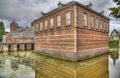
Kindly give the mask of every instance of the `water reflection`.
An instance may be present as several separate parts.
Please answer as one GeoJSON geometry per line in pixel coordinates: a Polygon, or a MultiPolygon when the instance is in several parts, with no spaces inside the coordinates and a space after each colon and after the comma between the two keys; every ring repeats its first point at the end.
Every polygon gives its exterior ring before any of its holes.
{"type": "Polygon", "coordinates": [[[36,74],[36,78],[109,78],[108,65],[108,55],[104,55],[102,56],[98,56],[100,57],[93,58],[89,60],[84,61],[83,63],[87,63],[88,64],[83,66],[82,63],[78,62],[80,63],[73,63],[72,68],[69,64],[69,66],[62,66],[59,64],[57,64],[43,63],[40,65],[41,69],[41,70],[38,71],[37,69],[36,74]],[[77,65],[79,66],[76,66],[77,65]]]}
{"type": "MultiPolygon", "coordinates": [[[[24,65],[25,64],[20,64],[18,60],[19,60],[19,57],[11,56],[9,52],[3,52],[3,54],[0,54],[0,78],[34,78],[35,76],[35,72],[32,68],[32,67],[24,65]],[[5,56],[3,55],[8,54],[5,56]]],[[[13,54],[14,56],[14,53],[13,54]]]]}
{"type": "Polygon", "coordinates": [[[110,53],[109,62],[109,75],[110,77],[108,78],[120,78],[120,60],[119,55],[120,49],[118,48],[114,48],[116,49],[112,49],[110,53]]]}
{"type": "Polygon", "coordinates": [[[17,52],[17,51],[12,52],[8,52],[6,51],[0,54],[0,78],[120,78],[120,67],[119,49],[112,49],[110,53],[111,54],[108,54],[100,56],[87,60],[80,62],[70,62],[62,60],[52,58],[38,55],[30,51],[17,52]]]}
{"type": "Polygon", "coordinates": [[[110,57],[113,61],[113,65],[115,65],[117,60],[119,59],[119,49],[117,48],[112,50],[111,49],[110,56],[110,57]]]}

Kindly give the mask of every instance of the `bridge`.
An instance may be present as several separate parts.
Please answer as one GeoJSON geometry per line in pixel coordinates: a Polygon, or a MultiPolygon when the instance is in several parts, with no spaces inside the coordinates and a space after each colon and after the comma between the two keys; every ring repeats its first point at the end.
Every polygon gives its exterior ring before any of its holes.
{"type": "Polygon", "coordinates": [[[8,51],[16,51],[14,50],[19,51],[30,50],[34,50],[34,43],[0,43],[0,52],[4,51],[4,47],[7,47],[8,51]]]}

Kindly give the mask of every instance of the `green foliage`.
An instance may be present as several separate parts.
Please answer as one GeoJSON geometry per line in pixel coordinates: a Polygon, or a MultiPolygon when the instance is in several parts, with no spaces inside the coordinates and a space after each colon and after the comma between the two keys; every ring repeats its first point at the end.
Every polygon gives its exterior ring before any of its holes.
{"type": "Polygon", "coordinates": [[[4,23],[2,22],[0,22],[0,41],[1,43],[4,33],[5,35],[5,30],[4,23]]]}
{"type": "Polygon", "coordinates": [[[112,0],[118,5],[115,7],[113,7],[109,9],[111,12],[109,15],[116,18],[120,18],[120,0],[112,0]]]}
{"type": "Polygon", "coordinates": [[[112,48],[118,47],[119,43],[119,40],[109,40],[109,47],[112,48]]]}
{"type": "Polygon", "coordinates": [[[5,30],[5,34],[8,34],[10,32],[6,31],[5,30]]]}
{"type": "Polygon", "coordinates": [[[31,22],[31,26],[34,26],[33,22],[31,22]]]}
{"type": "Polygon", "coordinates": [[[120,0],[113,0],[116,4],[117,2],[117,5],[120,5],[120,0]]]}

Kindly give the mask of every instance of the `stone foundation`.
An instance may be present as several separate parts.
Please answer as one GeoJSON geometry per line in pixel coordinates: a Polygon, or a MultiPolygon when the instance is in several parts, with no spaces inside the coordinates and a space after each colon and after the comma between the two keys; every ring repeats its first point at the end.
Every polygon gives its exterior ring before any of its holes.
{"type": "Polygon", "coordinates": [[[109,52],[109,48],[107,47],[104,47],[100,48],[93,49],[87,50],[85,50],[77,52],[71,52],[61,51],[53,49],[46,49],[40,48],[42,49],[36,49],[35,51],[36,53],[49,56],[62,59],[67,60],[73,61],[77,61],[81,60],[79,61],[83,60],[93,57],[100,55],[105,54],[109,52]]]}

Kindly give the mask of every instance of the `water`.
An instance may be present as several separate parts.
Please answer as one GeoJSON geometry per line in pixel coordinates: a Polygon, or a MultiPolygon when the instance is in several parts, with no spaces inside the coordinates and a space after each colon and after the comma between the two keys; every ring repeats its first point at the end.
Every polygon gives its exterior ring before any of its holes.
{"type": "Polygon", "coordinates": [[[44,56],[35,54],[31,51],[11,52],[6,52],[0,53],[0,78],[120,78],[120,66],[119,49],[112,49],[110,54],[108,54],[100,56],[93,58],[80,62],[73,62],[62,60],[57,59],[44,56]]]}

